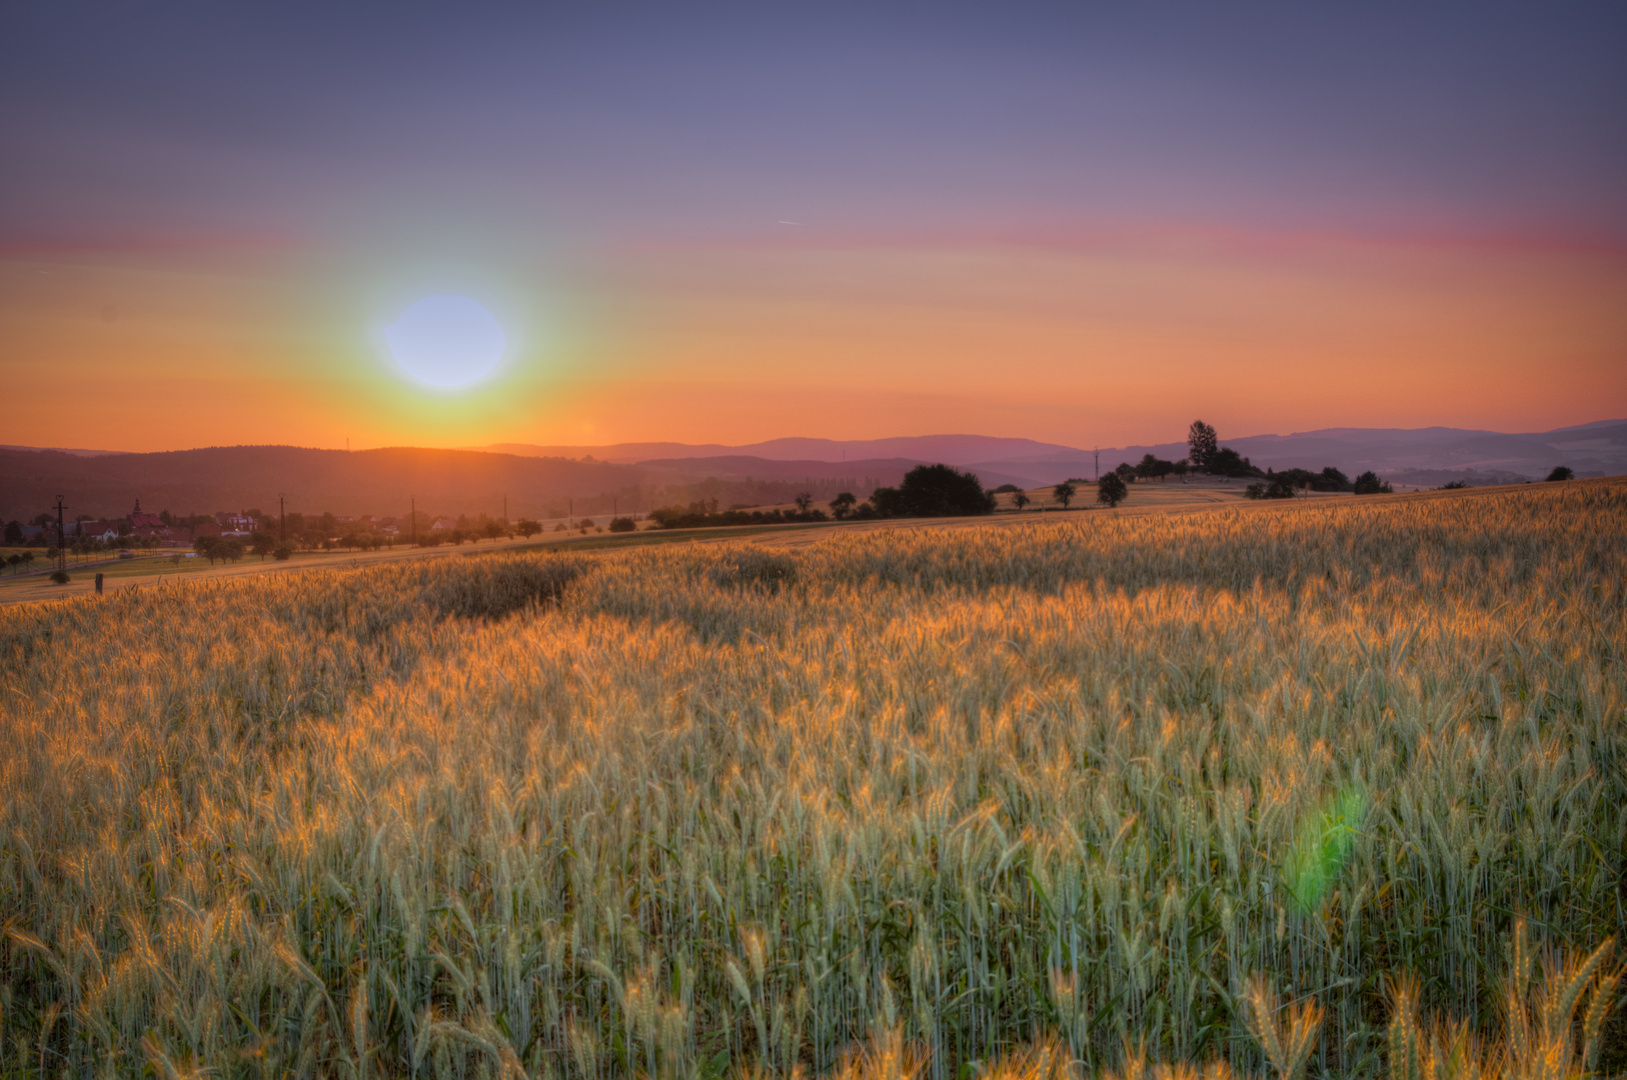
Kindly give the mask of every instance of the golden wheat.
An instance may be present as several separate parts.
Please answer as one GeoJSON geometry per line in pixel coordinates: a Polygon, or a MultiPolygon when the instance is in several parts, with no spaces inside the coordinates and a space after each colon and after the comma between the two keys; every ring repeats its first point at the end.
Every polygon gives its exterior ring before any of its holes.
{"type": "MultiPolygon", "coordinates": [[[[1626,842],[1627,484],[1584,482],[1493,495],[1172,517],[1094,515],[1060,526],[843,536],[787,554],[749,546],[502,557],[166,587],[0,611],[0,920],[0,1074],[669,1077],[769,1072],[983,1075],[999,1058],[1013,1077],[1086,1067],[1180,1076],[1245,1070],[1378,1075],[1390,1053],[1388,977],[1411,972],[1424,1004],[1460,1020],[1463,1040],[1524,1017],[1492,964],[1521,914],[1550,943],[1592,948],[1623,924],[1620,857],[1626,842]],[[1321,1012],[1287,1013],[1280,1045],[1261,1053],[1274,992],[1321,1012]]],[[[1451,1032],[1423,1037],[1436,1057],[1453,1054],[1451,1032]]]]}

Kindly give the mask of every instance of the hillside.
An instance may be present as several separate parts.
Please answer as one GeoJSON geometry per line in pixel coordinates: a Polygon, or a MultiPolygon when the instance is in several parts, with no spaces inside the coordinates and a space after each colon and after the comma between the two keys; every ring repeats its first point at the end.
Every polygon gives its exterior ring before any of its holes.
{"type": "Polygon", "coordinates": [[[396,448],[349,452],[280,446],[237,446],[157,453],[86,457],[60,451],[0,450],[0,520],[28,520],[50,509],[61,494],[68,516],[114,517],[128,514],[138,498],[150,513],[166,509],[180,514],[253,509],[273,511],[282,492],[289,510],[355,515],[404,516],[414,498],[418,509],[432,514],[502,514],[506,496],[508,517],[561,517],[570,509],[580,514],[638,511],[700,499],[715,499],[721,506],[785,503],[804,489],[825,500],[846,489],[867,495],[876,485],[894,484],[917,462],[901,459],[835,465],[825,462],[781,462],[736,458],[653,461],[635,465],[459,450],[396,448]]]}
{"type": "MultiPolygon", "coordinates": [[[[126,515],[138,497],[146,508],[181,513],[274,507],[281,491],[293,510],[388,516],[404,514],[414,496],[419,509],[438,514],[501,514],[506,496],[509,516],[557,517],[568,510],[595,515],[713,498],[722,506],[788,502],[800,490],[824,500],[845,489],[864,497],[877,486],[895,484],[913,465],[941,461],[974,470],[988,488],[1011,482],[1028,489],[1095,474],[1096,460],[1088,450],[1018,438],[944,435],[855,441],[789,438],[741,446],[635,443],[589,447],[508,445],[477,450],[394,448],[350,452],[279,446],[220,447],[160,453],[109,453],[0,447],[0,520],[33,518],[64,495],[70,515],[126,515]]],[[[1513,434],[1439,427],[1413,430],[1339,428],[1283,435],[1258,435],[1220,440],[1264,468],[1336,466],[1351,475],[1370,470],[1404,483],[1435,486],[1457,478],[1483,484],[1541,478],[1562,463],[1583,476],[1627,474],[1627,420],[1611,420],[1539,433],[1513,434]]],[[[1148,453],[1173,460],[1186,454],[1184,441],[1101,449],[1099,466],[1105,470],[1148,453]]]]}
{"type": "Polygon", "coordinates": [[[124,515],[139,497],[147,511],[210,512],[221,509],[276,509],[279,491],[286,494],[288,509],[345,514],[405,515],[413,497],[420,509],[436,513],[501,513],[506,494],[510,516],[545,514],[554,500],[630,491],[659,478],[652,470],[628,466],[461,451],[397,448],[350,452],[275,446],[214,447],[165,453],[81,457],[56,452],[0,451],[0,518],[30,518],[64,496],[68,515],[124,515]]]}
{"type": "MultiPolygon", "coordinates": [[[[1370,470],[1418,484],[1465,478],[1484,483],[1539,479],[1556,465],[1565,464],[1581,474],[1608,475],[1627,473],[1627,420],[1608,420],[1544,432],[1515,434],[1443,427],[1416,429],[1335,428],[1281,435],[1222,436],[1221,442],[1266,468],[1335,466],[1350,474],[1370,470]]],[[[1093,474],[1096,459],[1093,450],[1025,439],[966,435],[941,435],[877,440],[780,439],[736,446],[716,444],[630,443],[605,446],[541,446],[502,444],[484,449],[522,456],[551,456],[661,465],[679,471],[694,471],[702,459],[745,474],[770,475],[787,463],[806,470],[807,461],[844,464],[850,473],[879,460],[940,461],[975,470],[990,485],[1007,482],[1036,486],[1093,474]]],[[[1186,454],[1184,440],[1164,443],[1100,448],[1099,461],[1104,470],[1151,453],[1170,460],[1186,454]]]]}

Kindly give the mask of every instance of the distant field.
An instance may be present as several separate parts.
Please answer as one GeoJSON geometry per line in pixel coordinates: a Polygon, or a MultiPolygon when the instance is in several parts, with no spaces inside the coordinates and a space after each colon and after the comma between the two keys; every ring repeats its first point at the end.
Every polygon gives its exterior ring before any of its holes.
{"type": "MultiPolygon", "coordinates": [[[[1028,492],[1033,503],[1020,513],[1014,512],[1010,495],[999,496],[1002,513],[991,519],[911,519],[678,530],[649,530],[643,525],[633,534],[562,532],[546,531],[536,536],[425,549],[402,545],[377,551],[300,552],[285,563],[246,554],[238,563],[210,562],[200,557],[173,564],[166,553],[156,560],[145,555],[129,563],[70,562],[69,570],[74,580],[66,586],[56,586],[40,574],[19,576],[0,572],[0,605],[71,597],[92,591],[95,572],[103,571],[106,589],[155,585],[177,574],[223,577],[372,565],[386,562],[512,551],[550,550],[561,547],[574,551],[595,551],[656,544],[721,542],[725,539],[752,536],[773,544],[772,534],[785,534],[784,544],[801,545],[830,532],[966,527],[975,524],[1056,524],[1061,507],[1050,498],[1050,487],[1028,492]]],[[[1259,507],[1243,499],[1243,485],[1205,479],[1188,484],[1151,482],[1133,485],[1128,500],[1112,513],[1125,514],[1207,511],[1227,506],[1259,507]]],[[[1066,513],[1100,512],[1093,487],[1083,488],[1066,513]]],[[[1340,499],[1348,496],[1315,494],[1292,505],[1328,498],[1340,499]]],[[[35,549],[36,560],[43,559],[42,549],[35,549]]]]}
{"type": "MultiPolygon", "coordinates": [[[[0,1005],[0,1073],[270,1076],[707,1076],[819,1074],[895,1028],[935,1080],[980,1076],[980,1064],[1050,1038],[1067,1059],[1117,1069],[1130,1042],[1154,1057],[1265,1071],[1244,1000],[1251,975],[1327,1012],[1311,1046],[1311,1075],[1386,1076],[1388,979],[1415,974],[1427,1008],[1500,1038],[1504,944],[1519,912],[1543,943],[1586,949],[1619,931],[1627,823],[1627,483],[1615,479],[1460,493],[1218,506],[1203,512],[1059,512],[944,525],[763,531],[704,544],[641,533],[642,547],[404,558],[369,566],[166,581],[162,587],[0,609],[0,1005]]],[[[1616,1029],[1605,1035],[1605,1066],[1625,1063],[1616,1029]]]]}

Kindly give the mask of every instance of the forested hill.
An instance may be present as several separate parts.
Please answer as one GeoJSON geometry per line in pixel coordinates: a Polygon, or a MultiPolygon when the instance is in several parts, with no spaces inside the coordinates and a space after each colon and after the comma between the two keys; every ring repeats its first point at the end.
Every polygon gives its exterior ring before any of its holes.
{"type": "Polygon", "coordinates": [[[52,451],[0,450],[0,520],[31,518],[63,496],[69,515],[124,516],[139,498],[145,511],[170,510],[178,514],[259,508],[273,513],[283,492],[290,510],[404,517],[414,496],[419,509],[438,514],[501,514],[506,494],[510,517],[544,515],[555,501],[636,489],[660,477],[645,467],[467,451],[394,448],[350,452],[278,446],[241,446],[87,457],[52,451]]]}
{"type": "MultiPolygon", "coordinates": [[[[0,449],[0,521],[29,521],[64,498],[67,516],[124,517],[140,498],[144,511],[184,514],[257,509],[275,513],[279,493],[285,494],[289,511],[404,518],[414,498],[417,510],[435,515],[502,514],[506,496],[509,519],[562,517],[570,508],[579,514],[640,512],[699,499],[715,501],[721,506],[787,503],[804,490],[823,501],[846,489],[864,498],[877,486],[895,484],[918,460],[898,459],[841,463],[774,461],[752,458],[685,459],[627,464],[463,450],[392,448],[350,452],[279,446],[238,446],[155,453],[129,453],[88,456],[53,450],[0,449]]],[[[984,479],[990,487],[1011,479],[1002,473],[990,472],[984,479]]]]}

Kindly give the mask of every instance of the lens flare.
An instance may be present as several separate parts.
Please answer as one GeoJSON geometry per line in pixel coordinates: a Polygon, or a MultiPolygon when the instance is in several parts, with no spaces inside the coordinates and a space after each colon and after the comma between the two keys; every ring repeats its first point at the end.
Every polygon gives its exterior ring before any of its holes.
{"type": "Polygon", "coordinates": [[[477,302],[462,296],[443,294],[426,297],[409,306],[395,323],[385,329],[385,336],[396,363],[412,377],[433,387],[450,388],[465,386],[490,374],[501,359],[508,342],[500,325],[490,311],[477,302]]]}
{"type": "Polygon", "coordinates": [[[1360,790],[1349,789],[1339,794],[1302,821],[1283,869],[1285,879],[1298,910],[1307,913],[1317,908],[1342,872],[1349,858],[1366,810],[1366,798],[1360,790]]]}

